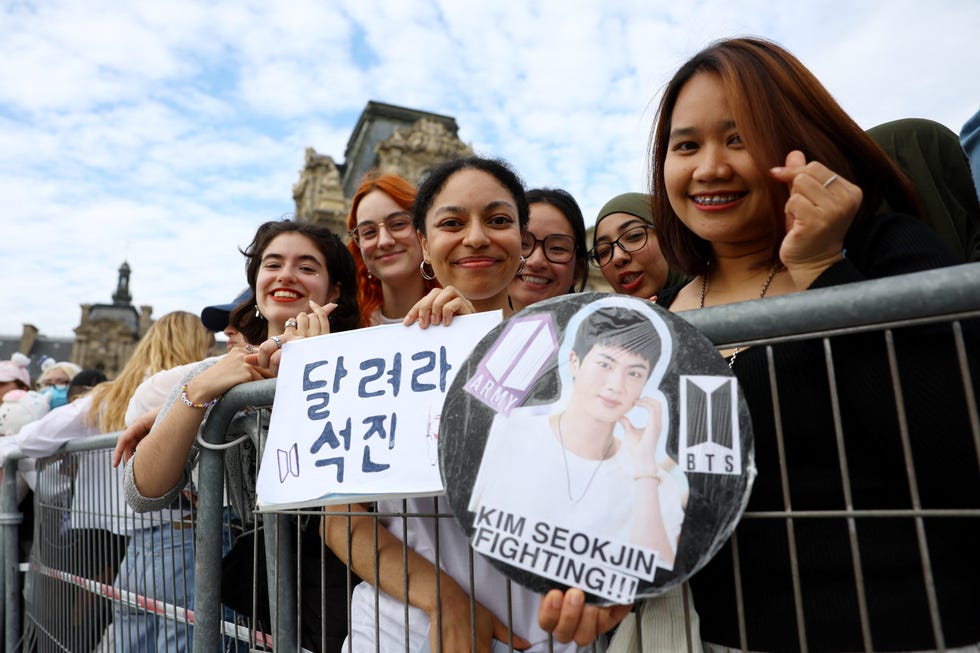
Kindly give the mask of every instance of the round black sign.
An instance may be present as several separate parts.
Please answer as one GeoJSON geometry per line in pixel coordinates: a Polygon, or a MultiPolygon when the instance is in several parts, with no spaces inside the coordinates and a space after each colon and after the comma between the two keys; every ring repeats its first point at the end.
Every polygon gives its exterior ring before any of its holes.
{"type": "Polygon", "coordinates": [[[683,581],[705,564],[732,532],[746,504],[755,474],[750,416],[734,375],[712,344],[683,319],[647,301],[625,296],[584,293],[564,296],[533,305],[506,320],[483,338],[458,372],[443,405],[438,448],[441,473],[452,510],[474,548],[514,580],[540,593],[556,588],[580,587],[594,603],[625,603],[658,594],[683,581]]]}

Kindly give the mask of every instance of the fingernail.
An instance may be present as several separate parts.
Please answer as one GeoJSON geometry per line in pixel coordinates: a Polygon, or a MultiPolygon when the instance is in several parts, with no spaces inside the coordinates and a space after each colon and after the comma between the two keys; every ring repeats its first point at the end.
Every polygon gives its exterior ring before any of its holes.
{"type": "Polygon", "coordinates": [[[769,171],[774,174],[779,174],[783,171],[783,167],[778,166],[776,167],[772,167],[769,171]]]}
{"type": "Polygon", "coordinates": [[[579,590],[571,589],[573,590],[569,590],[568,597],[568,601],[570,605],[575,606],[580,606],[584,604],[584,593],[579,590]]]}
{"type": "Polygon", "coordinates": [[[548,598],[550,607],[554,609],[560,609],[562,604],[562,596],[560,592],[551,592],[548,598]]]}

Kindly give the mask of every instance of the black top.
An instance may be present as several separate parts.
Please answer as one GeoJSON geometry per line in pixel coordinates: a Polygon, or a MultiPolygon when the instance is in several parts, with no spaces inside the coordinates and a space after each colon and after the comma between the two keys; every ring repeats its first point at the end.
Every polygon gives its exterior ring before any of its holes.
{"type": "MultiPolygon", "coordinates": [[[[796,518],[792,519],[743,519],[736,533],[749,650],[798,650],[800,646],[789,554],[790,536],[798,557],[806,642],[812,651],[863,651],[853,558],[845,518],[796,518]]],[[[748,511],[845,509],[830,392],[822,340],[773,345],[773,355],[786,458],[790,505],[784,505],[773,405],[764,345],[739,353],[733,368],[752,414],[758,472],[748,511]]],[[[980,508],[980,474],[950,325],[896,329],[894,334],[918,491],[924,508],[980,508]]],[[[884,335],[881,331],[830,339],[854,508],[912,508],[884,335]]],[[[868,518],[854,519],[874,650],[935,649],[914,518],[868,518]]],[[[827,269],[811,286],[817,288],[939,267],[957,262],[952,253],[926,226],[907,215],[886,214],[855,222],[845,240],[845,259],[827,269]]],[[[923,519],[945,646],[963,646],[980,640],[980,518],[934,518],[923,519]]],[[[704,641],[740,647],[731,540],[691,582],[704,641]]],[[[976,324],[964,324],[968,351],[979,352],[976,324]]],[[[662,292],[657,303],[670,307],[679,289],[662,292]]],[[[980,367],[972,359],[972,379],[980,378],[980,367]]]]}

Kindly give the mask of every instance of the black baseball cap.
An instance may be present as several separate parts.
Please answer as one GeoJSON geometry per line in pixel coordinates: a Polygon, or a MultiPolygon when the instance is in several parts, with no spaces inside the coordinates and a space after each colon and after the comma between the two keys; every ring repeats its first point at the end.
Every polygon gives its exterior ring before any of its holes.
{"type": "Polygon", "coordinates": [[[201,321],[206,328],[212,331],[217,332],[223,331],[228,325],[231,311],[243,304],[251,300],[252,293],[250,288],[245,288],[232,302],[225,304],[208,306],[203,309],[200,316],[201,321]]]}

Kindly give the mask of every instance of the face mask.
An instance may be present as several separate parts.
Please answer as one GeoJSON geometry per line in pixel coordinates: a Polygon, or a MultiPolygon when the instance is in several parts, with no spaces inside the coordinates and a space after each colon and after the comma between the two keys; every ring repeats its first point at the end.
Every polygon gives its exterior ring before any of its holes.
{"type": "Polygon", "coordinates": [[[50,408],[52,409],[68,404],[67,399],[68,387],[66,386],[59,387],[55,386],[49,386],[41,390],[40,394],[47,397],[49,402],[50,408]]]}

